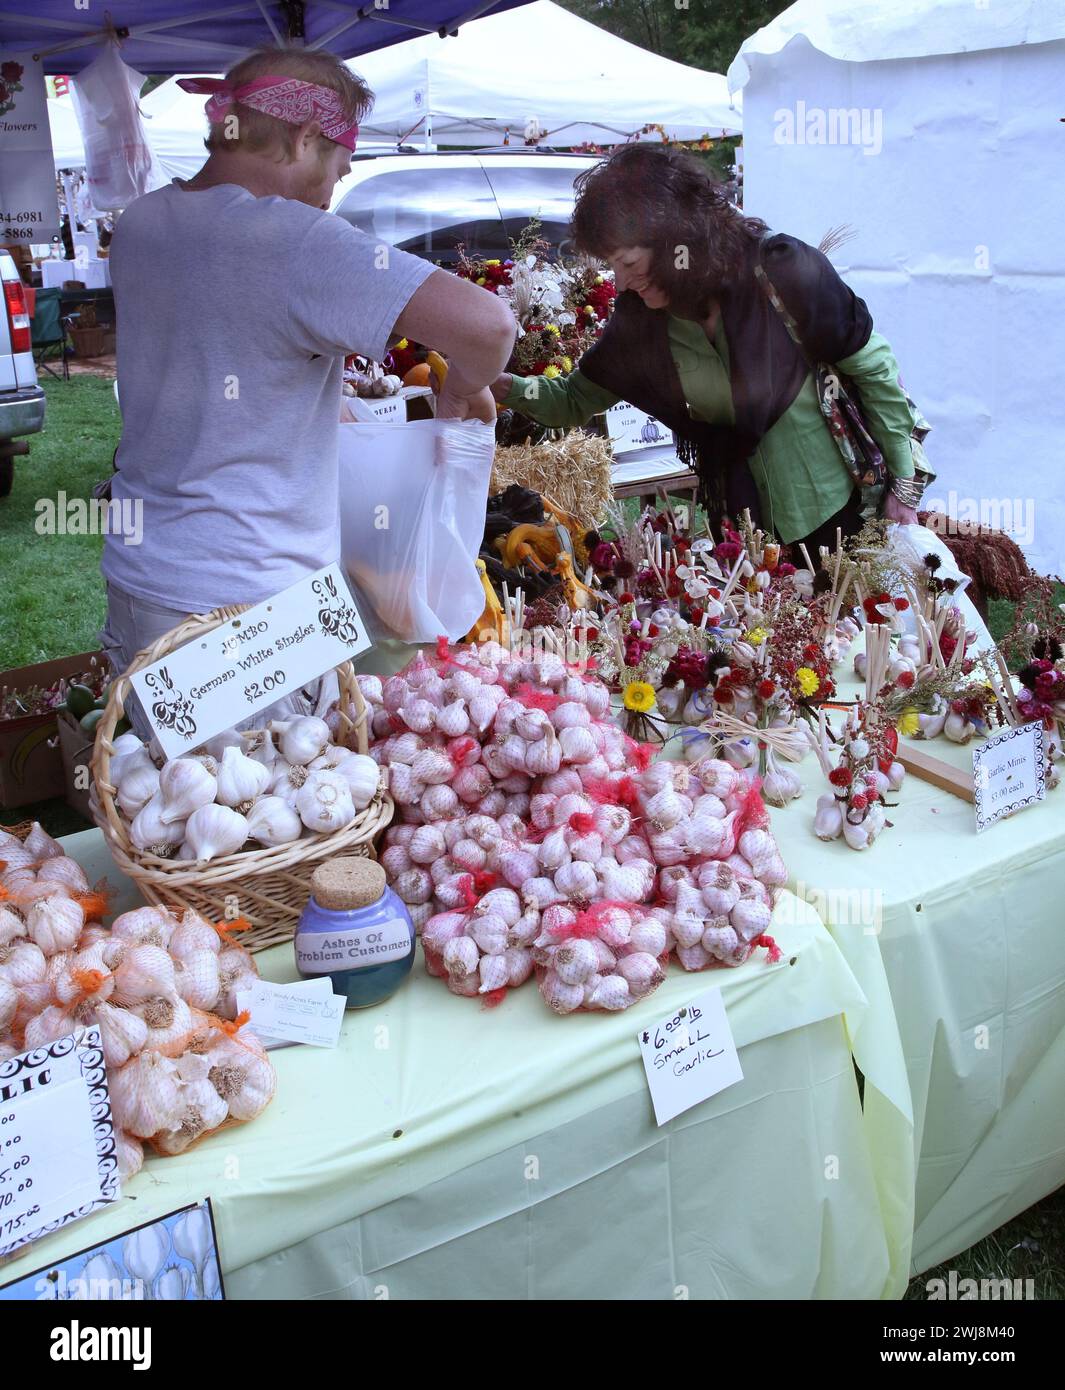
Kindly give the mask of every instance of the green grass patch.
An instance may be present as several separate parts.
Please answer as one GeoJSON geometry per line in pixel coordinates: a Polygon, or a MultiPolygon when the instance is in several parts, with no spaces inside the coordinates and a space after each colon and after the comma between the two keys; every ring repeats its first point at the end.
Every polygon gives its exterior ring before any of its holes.
{"type": "Polygon", "coordinates": [[[93,485],[109,476],[122,422],[110,380],[80,375],[68,381],[43,380],[48,402],[44,430],[30,439],[30,455],[16,460],[12,494],[0,500],[0,568],[3,578],[0,611],[0,670],[95,649],[106,606],[104,582],[99,569],[103,536],[37,533],[40,500],[58,502],[61,491],[69,498],[91,498],[93,485]]]}

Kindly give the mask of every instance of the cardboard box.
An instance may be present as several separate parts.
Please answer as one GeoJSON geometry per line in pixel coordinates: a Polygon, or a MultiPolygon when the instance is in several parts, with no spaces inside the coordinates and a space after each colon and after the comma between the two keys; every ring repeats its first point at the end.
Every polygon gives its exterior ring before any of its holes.
{"type": "MultiPolygon", "coordinates": [[[[10,809],[34,802],[64,795],[66,787],[61,753],[58,740],[57,715],[52,712],[0,721],[0,807],[10,809]]],[[[70,678],[89,670],[93,659],[107,670],[106,658],[100,652],[90,652],[25,667],[0,672],[0,686],[18,691],[37,686],[48,687],[63,677],[70,678]]]]}
{"type": "Polygon", "coordinates": [[[82,730],[78,721],[66,711],[61,711],[57,718],[60,751],[65,784],[64,791],[67,805],[89,821],[93,820],[90,807],[91,774],[87,775],[93,752],[96,737],[88,735],[82,730]]]}

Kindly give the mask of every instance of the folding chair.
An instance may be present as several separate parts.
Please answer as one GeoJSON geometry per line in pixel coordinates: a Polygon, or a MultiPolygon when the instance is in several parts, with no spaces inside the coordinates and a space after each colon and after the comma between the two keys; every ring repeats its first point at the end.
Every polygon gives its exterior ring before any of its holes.
{"type": "Polygon", "coordinates": [[[35,310],[31,325],[31,345],[36,367],[58,379],[60,374],[48,364],[48,358],[58,352],[62,365],[62,378],[69,381],[69,369],[66,347],[66,332],[61,311],[61,291],[57,289],[42,289],[37,292],[35,310]]]}

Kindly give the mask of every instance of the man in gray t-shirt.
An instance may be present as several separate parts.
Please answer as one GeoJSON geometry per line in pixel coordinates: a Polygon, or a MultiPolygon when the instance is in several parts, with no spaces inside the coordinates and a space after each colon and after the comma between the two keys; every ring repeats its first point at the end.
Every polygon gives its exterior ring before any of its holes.
{"type": "Polygon", "coordinates": [[[449,358],[447,382],[437,401],[438,416],[495,418],[495,405],[486,388],[506,364],[515,329],[509,308],[492,294],[355,229],[326,210],[336,181],[348,171],[357,123],[372,100],[361,81],[329,54],[285,50],[252,54],[219,83],[198,81],[196,90],[218,89],[208,104],[210,156],[198,175],[141,197],[122,215],[113,237],[111,263],[117,313],[117,363],[123,427],[112,491],[117,502],[143,505],[142,543],[125,544],[121,535],[107,536],[102,567],[109,590],[104,645],[119,668],[185,615],[225,604],[257,602],[339,557],[337,442],[343,358],[352,351],[379,360],[404,335],[432,345],[449,358]]]}

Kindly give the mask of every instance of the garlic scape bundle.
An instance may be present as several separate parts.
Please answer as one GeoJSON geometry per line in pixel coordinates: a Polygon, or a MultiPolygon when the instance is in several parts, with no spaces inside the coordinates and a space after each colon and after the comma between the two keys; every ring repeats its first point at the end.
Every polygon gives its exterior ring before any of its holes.
{"type": "MultiPolygon", "coordinates": [[[[135,734],[126,734],[116,741],[111,771],[117,809],[127,823],[130,840],[137,850],[163,858],[203,863],[247,849],[282,847],[310,834],[329,834],[348,826],[379,794],[383,780],[378,762],[333,741],[329,723],[315,716],[272,722],[268,729],[228,731],[209,741],[203,748],[157,767],[135,734]]],[[[441,811],[458,802],[449,789],[441,785],[435,798],[441,811]]],[[[381,695],[381,682],[376,678],[369,679],[371,691],[381,695]]],[[[8,859],[11,870],[21,867],[17,854],[8,859]]],[[[442,783],[454,771],[448,761],[442,783]]]]}

